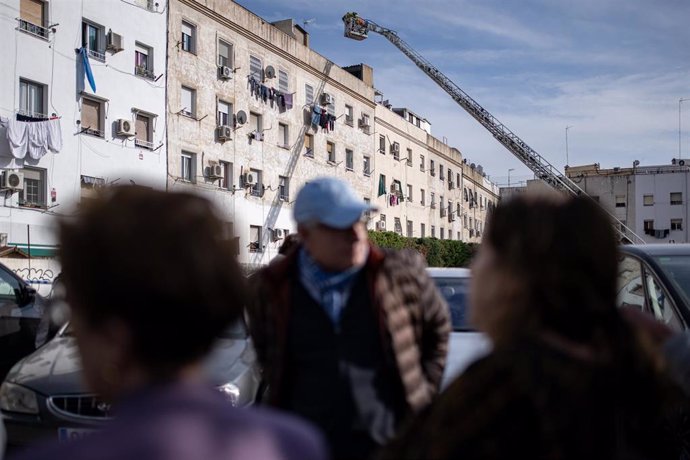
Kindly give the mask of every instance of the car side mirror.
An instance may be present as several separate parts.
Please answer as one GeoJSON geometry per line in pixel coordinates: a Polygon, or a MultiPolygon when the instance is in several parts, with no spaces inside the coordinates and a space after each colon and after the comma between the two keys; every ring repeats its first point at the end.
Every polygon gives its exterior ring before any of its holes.
{"type": "Polygon", "coordinates": [[[20,306],[25,306],[29,304],[35,300],[36,294],[37,292],[35,288],[29,286],[25,286],[23,290],[22,301],[22,305],[20,306]]]}

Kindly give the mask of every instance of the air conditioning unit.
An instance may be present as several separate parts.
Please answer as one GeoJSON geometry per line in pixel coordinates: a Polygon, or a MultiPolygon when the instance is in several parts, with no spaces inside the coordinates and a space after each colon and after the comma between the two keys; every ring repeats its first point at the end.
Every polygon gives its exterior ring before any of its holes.
{"type": "Polygon", "coordinates": [[[282,239],[285,237],[285,232],[283,229],[277,228],[278,229],[273,229],[272,234],[273,239],[274,241],[282,239]]]}
{"type": "Polygon", "coordinates": [[[232,78],[233,70],[231,67],[225,66],[220,66],[219,69],[219,75],[221,79],[228,80],[232,78]]]}
{"type": "Polygon", "coordinates": [[[387,230],[386,229],[386,222],[384,221],[377,221],[376,224],[376,230],[383,231],[387,230]]]}
{"type": "Polygon", "coordinates": [[[321,104],[324,105],[329,105],[334,104],[334,98],[331,94],[327,93],[322,93],[321,98],[321,104]]]}
{"type": "Polygon", "coordinates": [[[125,119],[117,119],[117,135],[120,136],[132,137],[135,136],[135,129],[134,125],[131,120],[125,119]]]}
{"type": "Polygon", "coordinates": [[[122,43],[123,41],[122,36],[116,33],[109,31],[107,35],[107,40],[106,49],[110,50],[114,52],[118,52],[123,50],[122,43]]]}
{"type": "Polygon", "coordinates": [[[253,173],[245,173],[244,177],[244,181],[243,181],[245,186],[253,186],[257,184],[257,178],[255,174],[253,173]]]}
{"type": "Polygon", "coordinates": [[[6,170],[2,175],[2,188],[8,190],[24,190],[24,174],[20,172],[16,171],[6,170]]]}
{"type": "Polygon", "coordinates": [[[364,118],[360,118],[358,123],[360,128],[368,129],[370,126],[368,120],[364,118]]]}
{"type": "Polygon", "coordinates": [[[231,126],[225,125],[221,125],[216,128],[216,130],[217,136],[219,141],[226,141],[231,140],[232,130],[231,126]]]}
{"type": "Polygon", "coordinates": [[[392,192],[395,193],[401,193],[401,188],[399,183],[395,182],[391,185],[392,192]]]}
{"type": "Polygon", "coordinates": [[[258,141],[263,141],[264,139],[264,135],[263,131],[259,131],[257,130],[251,132],[250,135],[251,138],[258,141]]]}
{"type": "Polygon", "coordinates": [[[400,149],[399,145],[394,143],[391,147],[391,153],[394,154],[399,154],[400,150],[400,149]]]}
{"type": "Polygon", "coordinates": [[[219,178],[223,177],[223,169],[221,165],[214,161],[209,161],[208,172],[208,177],[211,178],[219,178]]]}

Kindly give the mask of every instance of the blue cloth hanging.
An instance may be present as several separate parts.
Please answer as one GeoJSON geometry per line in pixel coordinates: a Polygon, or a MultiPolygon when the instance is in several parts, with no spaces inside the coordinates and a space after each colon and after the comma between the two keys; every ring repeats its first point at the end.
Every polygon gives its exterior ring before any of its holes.
{"type": "Polygon", "coordinates": [[[83,66],[86,77],[93,92],[96,93],[96,86],[94,78],[88,57],[88,53],[85,47],[79,49],[80,56],[81,54],[83,66]]]}

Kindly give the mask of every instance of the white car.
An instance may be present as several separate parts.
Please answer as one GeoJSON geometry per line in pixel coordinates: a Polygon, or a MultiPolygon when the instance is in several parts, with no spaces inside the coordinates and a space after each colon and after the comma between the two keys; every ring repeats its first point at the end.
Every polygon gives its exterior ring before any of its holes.
{"type": "Polygon", "coordinates": [[[439,290],[449,305],[452,324],[453,329],[451,333],[447,361],[442,383],[443,388],[447,387],[450,382],[467,368],[471,363],[484,356],[491,350],[491,343],[485,335],[472,329],[468,322],[468,298],[470,275],[470,270],[465,268],[428,268],[427,271],[429,275],[435,282],[439,290]]]}

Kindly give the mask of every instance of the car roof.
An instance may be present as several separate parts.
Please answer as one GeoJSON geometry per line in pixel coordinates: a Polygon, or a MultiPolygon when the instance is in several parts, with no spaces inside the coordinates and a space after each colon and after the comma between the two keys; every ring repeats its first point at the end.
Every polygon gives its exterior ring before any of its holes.
{"type": "Polygon", "coordinates": [[[469,278],[471,273],[470,269],[466,268],[446,267],[428,267],[427,270],[428,274],[433,278],[451,277],[454,278],[469,278]]]}
{"type": "Polygon", "coordinates": [[[621,245],[619,248],[621,252],[625,253],[634,254],[640,256],[660,256],[683,255],[690,255],[690,244],[647,244],[645,245],[621,245]]]}

